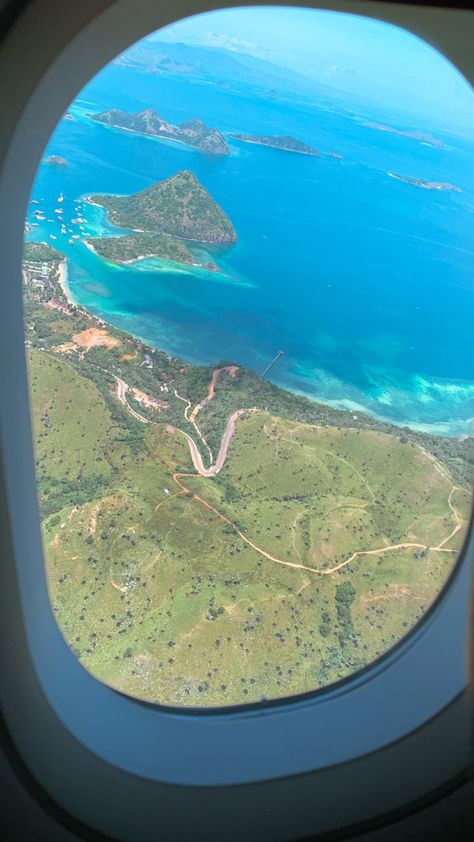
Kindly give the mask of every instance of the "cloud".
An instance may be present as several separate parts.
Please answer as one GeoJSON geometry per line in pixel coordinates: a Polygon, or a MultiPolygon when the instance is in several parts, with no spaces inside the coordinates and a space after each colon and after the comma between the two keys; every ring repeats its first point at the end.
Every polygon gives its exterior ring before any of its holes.
{"type": "Polygon", "coordinates": [[[222,48],[231,51],[245,53],[252,55],[259,58],[269,59],[274,54],[273,51],[262,47],[250,41],[232,36],[226,33],[222,33],[208,32],[206,41],[209,46],[222,48]]]}

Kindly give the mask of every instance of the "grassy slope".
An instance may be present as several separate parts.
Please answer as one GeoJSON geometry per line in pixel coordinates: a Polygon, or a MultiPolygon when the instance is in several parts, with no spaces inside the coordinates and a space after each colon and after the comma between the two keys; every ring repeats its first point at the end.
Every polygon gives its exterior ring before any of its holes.
{"type": "MultiPolygon", "coordinates": [[[[198,415],[199,425],[212,449],[216,452],[230,414],[239,408],[256,406],[281,417],[310,424],[336,426],[342,428],[378,431],[399,437],[402,441],[418,444],[430,451],[436,458],[442,461],[460,484],[472,484],[474,477],[474,436],[464,440],[420,433],[406,427],[400,428],[359,412],[355,421],[353,411],[337,410],[280,388],[268,381],[257,377],[251,370],[240,367],[234,380],[226,374],[221,375],[216,385],[216,400],[207,404],[198,415]]],[[[187,391],[193,401],[201,399],[196,394],[203,395],[202,382],[208,374],[203,368],[189,369],[188,377],[190,381],[187,391]],[[200,384],[198,390],[193,390],[194,379],[200,384]]]]}
{"type": "Polygon", "coordinates": [[[33,422],[36,433],[36,466],[43,512],[48,513],[67,501],[72,503],[92,497],[100,490],[107,488],[112,481],[114,469],[113,450],[119,432],[103,402],[99,398],[95,387],[90,380],[77,375],[72,367],[62,360],[33,349],[28,354],[33,422]]]}
{"type": "MultiPolygon", "coordinates": [[[[45,442],[63,455],[48,454],[57,476],[77,465],[76,432],[94,416],[91,432],[81,439],[80,460],[92,474],[98,451],[107,453],[111,480],[96,496],[76,507],[71,499],[57,516],[46,520],[44,532],[50,593],[60,627],[85,666],[103,680],[133,695],[170,704],[212,704],[238,702],[307,690],[343,676],[396,641],[430,603],[449,572],[453,556],[438,552],[416,561],[411,551],[358,560],[335,574],[322,576],[274,564],[249,547],[218,517],[187,495],[167,496],[164,490],[177,491],[171,475],[175,466],[189,460],[183,437],[165,425],[148,425],[138,454],[121,441],[101,394],[68,363],[36,351],[32,356],[32,374],[38,407],[34,417],[38,454],[45,456],[44,426],[42,420],[49,394],[54,394],[54,405],[47,410],[53,422],[45,442]],[[351,632],[341,647],[341,625],[336,602],[337,587],[350,580],[357,592],[350,610],[351,632]]],[[[308,548],[305,544],[305,524],[297,523],[295,546],[313,565],[321,552],[324,565],[395,528],[389,512],[396,504],[405,530],[413,530],[414,507],[442,532],[442,517],[450,518],[446,505],[449,482],[430,461],[411,447],[375,433],[309,429],[261,414],[241,422],[226,465],[219,480],[185,479],[211,501],[225,498],[222,508],[237,513],[240,521],[265,547],[292,556],[285,524],[289,525],[303,507],[315,517],[308,548]],[[358,503],[373,505],[372,493],[381,496],[383,482],[392,487],[386,507],[366,520],[359,518],[358,503]],[[331,508],[343,499],[358,527],[341,530],[340,516],[326,517],[331,508]],[[240,505],[231,497],[234,480],[249,502],[240,505]],[[309,496],[305,501],[272,500],[302,490],[309,496]]]]}
{"type": "MultiPolygon", "coordinates": [[[[320,428],[283,421],[261,412],[239,423],[239,431],[223,470],[212,483],[212,495],[233,521],[237,519],[255,543],[261,542],[270,553],[284,560],[319,567],[331,567],[347,559],[354,551],[391,545],[405,541],[433,545],[442,540],[456,524],[446,502],[453,484],[433,460],[418,447],[402,443],[395,437],[376,432],[320,428]]],[[[190,487],[202,489],[204,497],[209,479],[190,480],[190,487]]]]}
{"type": "MultiPolygon", "coordinates": [[[[183,419],[184,404],[174,397],[174,386],[195,403],[206,394],[212,369],[189,366],[156,351],[152,372],[142,365],[146,348],[118,330],[107,328],[121,342],[117,348],[59,353],[53,349],[93,323],[81,312],[64,313],[48,306],[59,293],[52,266],[53,288],[40,291],[26,285],[25,320],[29,349],[33,412],[49,586],[60,628],[86,667],[101,679],[133,695],[170,704],[218,704],[244,701],[313,689],[345,675],[385,651],[404,634],[430,604],[452,568],[453,554],[429,551],[416,559],[414,548],[361,557],[326,576],[270,562],[238,537],[233,529],[191,496],[174,494],[173,469],[191,463],[184,439],[170,424],[195,432],[183,419]],[[135,408],[160,424],[140,425],[117,400],[112,371],[146,392],[160,396],[159,383],[169,382],[169,409],[159,412],[135,408]]],[[[216,398],[197,417],[216,442],[232,409],[257,404],[272,410],[240,420],[224,469],[216,479],[184,478],[184,482],[238,521],[243,532],[276,556],[327,570],[360,549],[387,545],[405,536],[416,543],[441,541],[455,525],[448,503],[451,466],[459,486],[469,471],[469,443],[402,432],[359,415],[360,430],[350,429],[353,417],[288,394],[242,369],[234,382],[225,375],[217,383],[216,398]],[[429,455],[413,443],[418,439],[432,451],[429,455]],[[432,456],[438,451],[445,461],[437,465],[432,456]]],[[[457,487],[452,499],[464,520],[468,516],[471,497],[467,487],[457,487]]],[[[458,532],[445,546],[458,549],[463,535],[458,532]]]]}

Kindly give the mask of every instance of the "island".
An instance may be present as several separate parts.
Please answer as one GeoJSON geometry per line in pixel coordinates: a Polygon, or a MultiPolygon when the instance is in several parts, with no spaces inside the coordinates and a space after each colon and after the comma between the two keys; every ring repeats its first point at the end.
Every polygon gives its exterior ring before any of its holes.
{"type": "MultiPolygon", "coordinates": [[[[100,257],[115,263],[130,263],[148,257],[155,257],[165,260],[188,264],[197,265],[197,262],[185,243],[168,234],[162,233],[148,235],[146,234],[111,237],[88,238],[85,242],[86,246],[100,257]]],[[[203,266],[210,271],[217,271],[217,265],[210,263],[203,266]]]]}
{"type": "Polygon", "coordinates": [[[151,107],[135,113],[127,113],[117,109],[112,109],[96,114],[87,115],[95,121],[111,127],[151,137],[166,139],[180,142],[207,154],[216,155],[228,155],[230,150],[222,134],[216,128],[210,128],[200,119],[190,119],[178,125],[174,125],[162,119],[160,115],[151,107]]]}
{"type": "Polygon", "coordinates": [[[237,235],[230,219],[190,171],[184,170],[175,175],[136,193],[126,196],[108,195],[93,195],[85,198],[88,202],[105,208],[112,223],[120,227],[125,227],[140,233],[163,233],[182,239],[211,244],[231,244],[237,242],[237,235]]]}
{"type": "Polygon", "coordinates": [[[436,148],[442,149],[446,148],[444,143],[430,134],[418,130],[410,131],[406,131],[394,128],[386,125],[373,122],[366,122],[362,124],[366,127],[391,134],[405,137],[416,140],[426,145],[432,146],[436,148]]]}
{"type": "Polygon", "coordinates": [[[462,189],[450,183],[442,182],[436,182],[423,179],[419,179],[390,172],[387,174],[391,177],[420,188],[429,190],[446,191],[462,192],[462,189]]]}
{"type": "Polygon", "coordinates": [[[62,167],[68,166],[68,161],[64,158],[60,156],[54,155],[50,155],[45,159],[45,163],[50,165],[62,167]]]}
{"type": "Polygon", "coordinates": [[[278,149],[285,151],[320,157],[321,153],[314,148],[290,136],[257,136],[246,134],[231,134],[230,137],[241,142],[252,143],[278,149]]]}

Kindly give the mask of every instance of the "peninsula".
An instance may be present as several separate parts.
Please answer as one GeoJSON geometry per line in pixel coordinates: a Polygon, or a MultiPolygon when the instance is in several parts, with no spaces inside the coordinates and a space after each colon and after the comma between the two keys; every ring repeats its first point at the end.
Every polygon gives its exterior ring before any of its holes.
{"type": "MultiPolygon", "coordinates": [[[[149,235],[145,234],[110,237],[89,238],[84,242],[92,251],[102,258],[117,263],[130,263],[148,257],[155,257],[165,260],[187,264],[196,265],[197,261],[185,243],[168,234],[162,233],[158,233],[149,235]]],[[[209,263],[203,267],[210,271],[217,271],[217,265],[209,263]]]]}
{"type": "Polygon", "coordinates": [[[386,125],[373,122],[364,122],[363,126],[383,132],[400,136],[406,137],[437,148],[442,149],[446,148],[444,143],[430,134],[418,130],[410,131],[406,131],[394,128],[386,125]]]}
{"type": "Polygon", "coordinates": [[[246,134],[231,134],[230,137],[241,142],[252,143],[278,149],[285,151],[320,157],[321,153],[314,148],[290,136],[257,136],[246,134]]]}
{"type": "Polygon", "coordinates": [[[86,197],[86,201],[104,207],[108,212],[111,222],[120,227],[130,228],[140,233],[163,233],[179,238],[212,244],[230,244],[236,242],[237,237],[233,224],[225,213],[190,171],[184,170],[139,192],[127,196],[105,195],[94,195],[86,197]]]}
{"type": "Polygon", "coordinates": [[[419,179],[390,172],[387,174],[391,177],[420,188],[429,190],[446,191],[462,192],[462,189],[450,183],[442,182],[437,182],[421,179],[419,179]]]}
{"type": "Polygon", "coordinates": [[[51,165],[63,167],[68,166],[68,161],[64,158],[60,156],[55,155],[51,155],[45,159],[45,163],[51,165]]]}
{"type": "Polygon", "coordinates": [[[164,120],[154,109],[149,108],[135,113],[128,113],[115,109],[108,110],[97,114],[88,115],[91,119],[111,127],[151,137],[160,138],[181,142],[202,152],[213,155],[228,155],[230,150],[223,136],[217,129],[208,127],[201,119],[191,119],[178,125],[174,125],[164,120]]]}

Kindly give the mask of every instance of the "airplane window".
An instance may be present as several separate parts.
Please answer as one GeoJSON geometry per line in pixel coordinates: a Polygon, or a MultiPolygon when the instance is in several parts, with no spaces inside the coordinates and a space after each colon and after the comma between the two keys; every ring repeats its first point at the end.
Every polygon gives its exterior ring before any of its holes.
{"type": "Polygon", "coordinates": [[[156,32],[116,58],[81,91],[59,123],[39,167],[26,220],[23,271],[25,327],[38,488],[50,598],[59,627],[72,651],[95,677],[130,696],[172,706],[224,706],[292,696],[321,689],[366,667],[397,644],[430,608],[451,573],[467,528],[474,468],[473,103],[469,85],[439,53],[409,33],[372,19],[312,10],[265,7],[214,12],[190,18],[156,32]]]}

